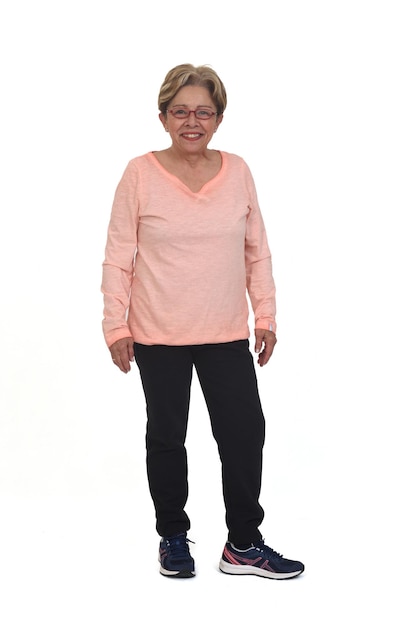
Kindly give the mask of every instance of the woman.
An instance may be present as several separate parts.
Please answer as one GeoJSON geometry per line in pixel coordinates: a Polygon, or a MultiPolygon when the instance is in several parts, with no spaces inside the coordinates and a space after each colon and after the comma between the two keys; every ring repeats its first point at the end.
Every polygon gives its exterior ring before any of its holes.
{"type": "Polygon", "coordinates": [[[264,435],[264,420],[249,343],[247,292],[250,298],[255,318],[255,349],[260,367],[268,363],[276,343],[275,296],[270,253],[252,176],[245,162],[239,156],[207,148],[223,120],[227,94],[222,81],[210,67],[185,64],[171,69],[159,90],[159,119],[172,140],[169,148],[131,159],[116,190],[109,227],[103,271],[104,316],[103,330],[114,364],[126,374],[134,358],[139,369],[147,406],[147,471],[160,539],[160,572],[167,576],[191,577],[196,572],[186,536],[191,524],[185,510],[188,492],[185,443],[192,373],[195,368],[203,391],[220,456],[228,537],[220,562],[220,570],[230,574],[253,574],[271,578],[289,578],[300,574],[304,568],[301,562],[287,560],[264,544],[259,528],[265,514],[259,503],[264,435]]]}

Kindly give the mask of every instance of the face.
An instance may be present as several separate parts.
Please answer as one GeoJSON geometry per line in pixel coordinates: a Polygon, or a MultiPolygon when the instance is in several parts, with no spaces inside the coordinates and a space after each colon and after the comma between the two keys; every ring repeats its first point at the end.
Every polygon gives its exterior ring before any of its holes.
{"type": "Polygon", "coordinates": [[[206,119],[197,119],[194,113],[190,113],[189,117],[184,119],[177,119],[169,111],[176,108],[183,108],[194,111],[196,109],[203,108],[216,111],[215,105],[208,90],[204,87],[198,86],[186,86],[181,88],[173,99],[169,104],[166,116],[161,113],[159,117],[164,127],[170,134],[174,147],[184,152],[191,153],[197,153],[205,150],[213,135],[222,120],[223,116],[219,116],[215,115],[206,119]]]}

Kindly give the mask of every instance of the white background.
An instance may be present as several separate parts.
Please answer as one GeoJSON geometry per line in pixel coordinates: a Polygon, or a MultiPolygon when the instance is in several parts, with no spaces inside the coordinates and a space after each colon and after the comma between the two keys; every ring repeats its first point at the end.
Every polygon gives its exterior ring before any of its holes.
{"type": "Polygon", "coordinates": [[[143,2],[138,0],[51,2],[6,2],[0,11],[1,79],[1,254],[0,621],[3,626],[41,623],[45,626],[131,626],[151,620],[154,624],[213,623],[362,624],[415,624],[415,542],[416,294],[416,22],[411,1],[315,1],[143,2]],[[262,503],[267,514],[262,529],[267,542],[284,555],[305,561],[306,574],[290,582],[221,575],[216,568],[226,535],[218,459],[200,389],[194,386],[188,440],[190,472],[189,514],[198,574],[194,580],[172,581],[158,575],[157,538],[145,474],[144,403],[136,369],[126,377],[113,367],[101,333],[101,266],[113,193],[129,158],[167,146],[167,136],[158,120],[157,93],[168,69],[183,62],[212,65],[226,84],[229,100],[223,123],[211,146],[243,155],[253,172],[273,254],[278,296],[278,345],[271,363],[257,373],[268,425],[262,503]]]}

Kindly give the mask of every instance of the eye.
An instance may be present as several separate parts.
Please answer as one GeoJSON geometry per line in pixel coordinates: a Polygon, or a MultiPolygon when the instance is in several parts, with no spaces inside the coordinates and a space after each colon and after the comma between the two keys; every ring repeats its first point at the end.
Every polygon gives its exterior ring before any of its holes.
{"type": "Polygon", "coordinates": [[[173,109],[173,112],[174,116],[179,117],[187,117],[188,115],[188,111],[182,108],[178,108],[180,109],[173,109]]]}
{"type": "Polygon", "coordinates": [[[198,111],[197,109],[196,116],[200,119],[209,119],[213,116],[213,112],[211,110],[199,109],[198,111]]]}

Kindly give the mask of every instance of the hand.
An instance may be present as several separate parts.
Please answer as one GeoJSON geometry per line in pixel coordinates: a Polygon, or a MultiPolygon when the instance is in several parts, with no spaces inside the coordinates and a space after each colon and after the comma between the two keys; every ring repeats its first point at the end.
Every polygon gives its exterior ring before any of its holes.
{"type": "Polygon", "coordinates": [[[117,341],[110,346],[110,351],[112,359],[115,365],[117,365],[122,372],[127,373],[131,370],[130,362],[134,360],[134,355],[133,344],[134,342],[132,336],[127,338],[123,338],[117,341]]]}
{"type": "Polygon", "coordinates": [[[275,345],[277,342],[276,335],[272,331],[260,329],[255,329],[255,352],[259,354],[258,359],[258,363],[261,367],[267,364],[273,352],[275,345]]]}

